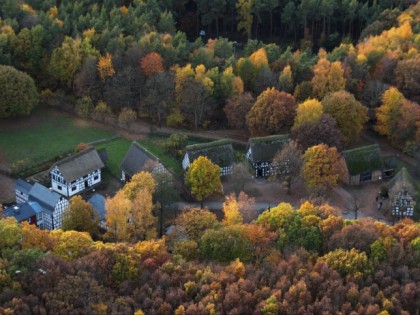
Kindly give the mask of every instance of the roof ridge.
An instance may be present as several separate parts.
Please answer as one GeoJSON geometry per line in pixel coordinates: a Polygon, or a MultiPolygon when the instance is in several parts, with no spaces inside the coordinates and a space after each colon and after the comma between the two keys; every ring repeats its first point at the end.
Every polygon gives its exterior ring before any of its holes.
{"type": "Polygon", "coordinates": [[[64,158],[54,163],[53,166],[57,166],[69,161],[74,160],[74,159],[84,155],[94,150],[96,151],[96,148],[92,146],[88,146],[86,149],[82,150],[64,158]]]}

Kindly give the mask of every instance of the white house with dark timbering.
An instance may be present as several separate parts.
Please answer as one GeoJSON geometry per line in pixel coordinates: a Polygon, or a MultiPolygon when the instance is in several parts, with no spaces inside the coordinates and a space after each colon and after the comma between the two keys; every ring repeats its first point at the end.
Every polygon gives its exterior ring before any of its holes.
{"type": "Polygon", "coordinates": [[[50,170],[51,182],[51,186],[53,190],[65,196],[69,197],[79,193],[90,187],[91,187],[101,182],[101,170],[104,166],[102,161],[95,148],[89,147],[84,150],[55,163],[50,170]]]}
{"type": "Polygon", "coordinates": [[[138,144],[137,142],[133,141],[123,160],[120,165],[121,175],[121,180],[124,182],[129,182],[134,175],[142,171],[147,171],[153,174],[158,173],[164,173],[168,172],[167,170],[157,157],[156,157],[138,144]]]}
{"type": "Polygon", "coordinates": [[[200,156],[203,156],[209,159],[213,163],[217,165],[221,168],[221,177],[232,173],[232,168],[234,161],[234,153],[233,148],[232,141],[228,139],[224,139],[205,143],[197,144],[186,146],[185,151],[186,152],[183,159],[182,164],[183,169],[186,170],[189,166],[196,159],[200,156]]]}
{"type": "Polygon", "coordinates": [[[264,137],[260,137],[250,138],[248,142],[248,147],[247,151],[246,156],[249,162],[255,170],[255,177],[265,177],[272,176],[276,175],[274,170],[271,166],[272,161],[277,152],[279,152],[283,147],[290,139],[289,134],[283,135],[273,135],[264,137]]]}
{"type": "Polygon", "coordinates": [[[61,228],[64,210],[69,206],[69,202],[66,198],[38,183],[33,184],[33,185],[20,179],[18,179],[15,186],[16,202],[17,204],[6,210],[5,215],[15,217],[19,222],[26,221],[32,224],[36,224],[39,228],[51,230],[61,228]]]}

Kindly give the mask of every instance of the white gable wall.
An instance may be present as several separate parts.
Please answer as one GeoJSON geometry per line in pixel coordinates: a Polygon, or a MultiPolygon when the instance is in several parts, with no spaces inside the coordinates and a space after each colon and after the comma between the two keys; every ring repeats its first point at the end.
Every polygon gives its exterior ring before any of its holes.
{"type": "Polygon", "coordinates": [[[75,195],[92,186],[100,182],[101,182],[101,170],[99,169],[92,172],[70,183],[67,183],[61,174],[57,166],[51,171],[51,185],[53,190],[65,196],[69,197],[75,195]]]}

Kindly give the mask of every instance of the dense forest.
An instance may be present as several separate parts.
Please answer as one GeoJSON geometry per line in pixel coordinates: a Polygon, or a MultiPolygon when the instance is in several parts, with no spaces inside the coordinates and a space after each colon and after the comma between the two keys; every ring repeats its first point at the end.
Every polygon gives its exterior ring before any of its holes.
{"type": "MultiPolygon", "coordinates": [[[[131,120],[147,118],[159,125],[189,128],[247,128],[252,135],[291,132],[298,105],[308,99],[321,101],[324,113],[335,121],[335,128],[343,134],[343,145],[359,135],[362,126],[369,120],[377,132],[388,137],[395,146],[413,155],[420,140],[419,123],[419,78],[419,9],[419,4],[409,7],[410,2],[306,1],[297,2],[261,1],[162,1],[28,1],[6,0],[0,4],[0,59],[2,78],[9,78],[0,83],[3,90],[10,90],[10,82],[23,82],[20,94],[27,98],[28,108],[19,111],[19,106],[9,107],[16,95],[0,106],[1,117],[9,117],[28,113],[36,102],[65,107],[83,116],[128,127],[131,120]],[[5,66],[11,66],[33,78],[40,97],[22,92],[28,90],[28,83],[5,66]],[[343,108],[355,108],[349,126],[343,126],[343,108]],[[358,108],[360,103],[369,110],[363,114],[358,108]],[[198,36],[201,29],[208,31],[205,36],[198,36]],[[340,109],[326,104],[342,104],[340,109]],[[275,118],[270,124],[267,120],[272,114],[275,118]],[[278,99],[279,107],[273,104],[273,99],[278,99]],[[345,128],[357,125],[355,130],[345,128]]],[[[303,124],[304,129],[315,127],[311,125],[303,124]]]]}
{"type": "Polygon", "coordinates": [[[371,220],[344,220],[333,207],[317,200],[303,202],[297,210],[289,204],[282,203],[257,215],[255,200],[243,194],[227,196],[223,208],[223,220],[208,210],[191,208],[179,214],[171,231],[162,238],[157,239],[156,216],[152,200],[156,187],[150,173],[143,172],[106,202],[108,231],[102,237],[97,232],[98,227],[91,221],[93,208],[79,197],[74,198],[63,222],[63,230],[45,231],[27,223],[18,224],[14,218],[0,219],[0,312],[6,314],[249,314],[418,314],[420,307],[420,226],[407,219],[393,226],[371,220]]]}

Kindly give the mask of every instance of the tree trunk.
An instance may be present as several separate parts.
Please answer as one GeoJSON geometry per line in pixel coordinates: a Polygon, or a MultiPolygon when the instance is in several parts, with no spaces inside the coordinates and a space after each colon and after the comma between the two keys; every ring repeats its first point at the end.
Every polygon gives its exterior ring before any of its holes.
{"type": "Polygon", "coordinates": [[[204,201],[205,200],[201,200],[200,205],[201,209],[203,209],[204,201]]]}
{"type": "Polygon", "coordinates": [[[270,11],[270,37],[272,36],[273,26],[273,14],[271,10],[270,11]]]}

